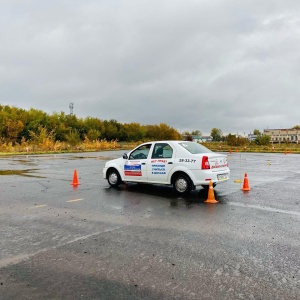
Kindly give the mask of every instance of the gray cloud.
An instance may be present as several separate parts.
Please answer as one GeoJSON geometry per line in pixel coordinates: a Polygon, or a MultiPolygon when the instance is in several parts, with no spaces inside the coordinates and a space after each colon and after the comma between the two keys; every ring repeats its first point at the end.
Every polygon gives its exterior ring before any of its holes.
{"type": "Polygon", "coordinates": [[[241,1],[235,0],[223,1],[141,0],[37,1],[1,0],[0,5],[0,103],[26,108],[34,107],[50,113],[63,111],[68,112],[69,102],[73,102],[76,115],[80,117],[92,116],[104,119],[115,119],[121,122],[139,122],[143,124],[155,124],[164,122],[180,130],[199,130],[208,134],[213,127],[221,128],[224,133],[248,133],[254,129],[290,127],[299,124],[300,70],[300,31],[299,2],[290,0],[284,1],[241,1]]]}

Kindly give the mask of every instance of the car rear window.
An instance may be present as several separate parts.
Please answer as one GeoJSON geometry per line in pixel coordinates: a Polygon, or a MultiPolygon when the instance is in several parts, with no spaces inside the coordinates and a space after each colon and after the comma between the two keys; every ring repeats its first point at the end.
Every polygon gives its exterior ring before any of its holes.
{"type": "Polygon", "coordinates": [[[198,143],[192,142],[183,142],[178,144],[180,145],[188,151],[193,154],[194,154],[208,153],[213,152],[204,146],[198,143]]]}

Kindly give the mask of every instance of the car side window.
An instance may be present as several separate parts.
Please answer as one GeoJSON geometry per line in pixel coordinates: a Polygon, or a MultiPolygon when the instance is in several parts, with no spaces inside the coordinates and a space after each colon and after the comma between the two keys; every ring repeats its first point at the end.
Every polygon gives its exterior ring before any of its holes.
{"type": "Polygon", "coordinates": [[[153,159],[164,158],[172,158],[173,152],[173,150],[171,146],[167,143],[156,143],[153,150],[151,159],[152,157],[153,159]]]}
{"type": "Polygon", "coordinates": [[[142,145],[142,146],[136,149],[132,152],[131,153],[129,157],[129,160],[146,159],[147,159],[151,146],[151,144],[145,144],[147,145],[142,145]]]}

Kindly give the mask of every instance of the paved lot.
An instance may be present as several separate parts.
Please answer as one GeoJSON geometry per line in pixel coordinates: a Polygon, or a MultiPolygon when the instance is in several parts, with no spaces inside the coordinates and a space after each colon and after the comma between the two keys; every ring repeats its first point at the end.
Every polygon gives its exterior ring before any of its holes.
{"type": "Polygon", "coordinates": [[[0,299],[300,299],[300,167],[300,155],[234,153],[229,155],[231,181],[215,187],[215,196],[219,204],[204,204],[207,194],[200,188],[185,197],[178,197],[170,187],[128,184],[113,190],[102,177],[102,169],[106,159],[122,156],[122,152],[100,152],[80,154],[6,157],[0,159],[0,299]],[[240,190],[245,172],[248,174],[251,191],[246,193],[240,190]],[[76,168],[80,184],[77,189],[71,185],[73,172],[76,168]]]}

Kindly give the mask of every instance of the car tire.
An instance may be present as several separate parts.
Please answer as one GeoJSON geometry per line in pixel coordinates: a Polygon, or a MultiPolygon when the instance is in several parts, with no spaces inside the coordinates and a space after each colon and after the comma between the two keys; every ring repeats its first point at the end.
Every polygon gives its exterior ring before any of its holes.
{"type": "Polygon", "coordinates": [[[174,180],[173,185],[173,187],[178,194],[182,194],[181,195],[190,193],[192,189],[192,184],[190,179],[188,176],[181,174],[183,175],[177,175],[174,180]]]}
{"type": "Polygon", "coordinates": [[[109,184],[113,187],[117,187],[122,183],[121,178],[118,171],[115,169],[113,168],[109,170],[107,174],[107,179],[109,184]]]}

